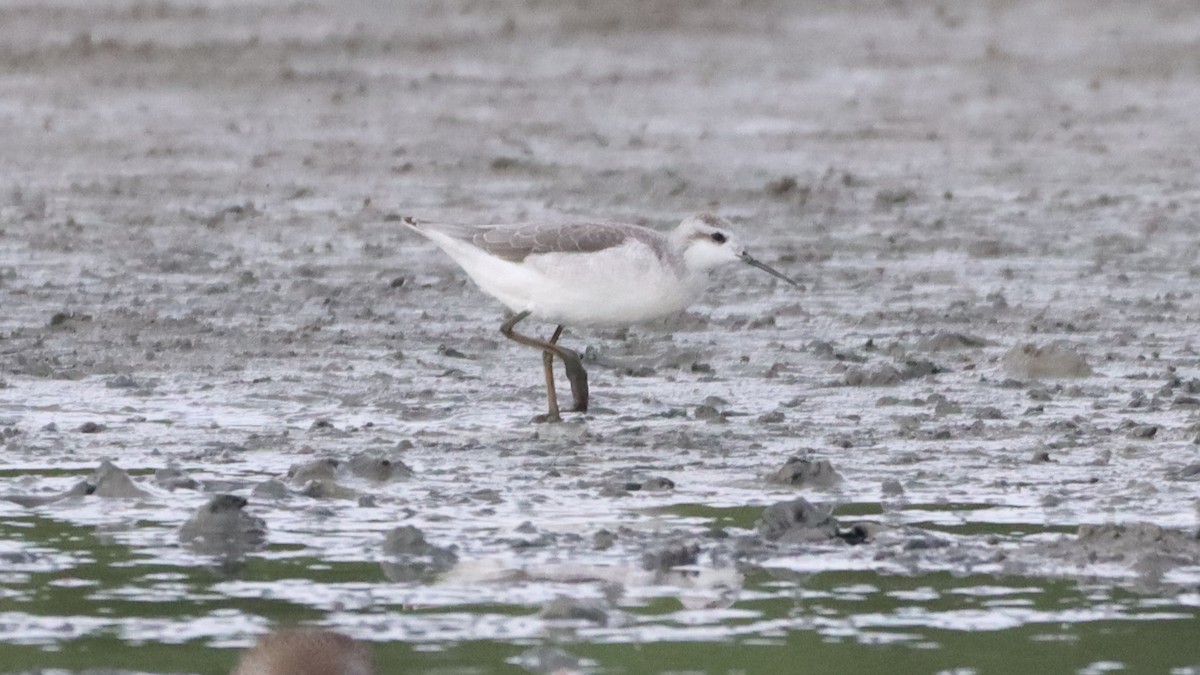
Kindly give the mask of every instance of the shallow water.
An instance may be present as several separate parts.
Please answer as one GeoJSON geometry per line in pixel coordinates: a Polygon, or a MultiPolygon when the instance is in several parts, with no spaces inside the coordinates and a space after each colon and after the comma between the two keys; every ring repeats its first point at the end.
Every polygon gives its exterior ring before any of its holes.
{"type": "Polygon", "coordinates": [[[444,582],[427,586],[391,584],[376,563],[315,545],[276,543],[228,576],[148,544],[136,548],[92,527],[65,524],[56,517],[6,519],[4,539],[22,539],[27,560],[9,565],[1,624],[9,637],[4,654],[8,669],[109,667],[151,672],[223,672],[233,661],[231,648],[266,622],[318,621],[376,641],[384,663],[405,663],[410,672],[500,672],[535,649],[559,648],[578,658],[581,669],[609,671],[795,672],[797,656],[822,671],[859,672],[931,671],[958,668],[1053,671],[1099,668],[1103,662],[1184,673],[1196,656],[1193,639],[1200,596],[1192,591],[1125,590],[1105,580],[1036,579],[955,571],[906,574],[857,567],[851,563],[815,566],[782,559],[746,575],[701,567],[673,578],[643,579],[644,571],[623,575],[641,585],[624,587],[607,611],[607,621],[541,619],[535,610],[542,602],[561,595],[601,602],[615,591],[598,580],[555,581],[555,573],[585,574],[577,565],[551,561],[525,564],[543,578],[504,583],[444,582]]]}
{"type": "Polygon", "coordinates": [[[1195,342],[1200,206],[1194,148],[1200,90],[1194,12],[1166,1],[1098,10],[1088,4],[964,3],[938,8],[658,2],[579,7],[550,4],[19,4],[0,7],[0,117],[8,128],[0,241],[0,672],[224,673],[254,636],[274,625],[320,624],[375,643],[386,672],[1012,672],[1199,671],[1200,360],[1195,342]],[[605,217],[666,227],[698,209],[728,215],[758,258],[805,283],[800,292],[752,269],[720,270],[707,297],[682,316],[620,331],[569,330],[563,342],[587,355],[594,409],[559,426],[529,423],[544,403],[539,357],[498,336],[503,312],[432,246],[397,226],[399,214],[462,222],[605,217]],[[184,545],[179,528],[216,493],[240,494],[267,529],[265,547],[226,557],[184,545]],[[766,507],[800,497],[832,509],[844,538],[786,544],[766,540],[757,527],[766,507]],[[457,562],[433,569],[387,554],[385,534],[412,525],[457,562]],[[90,477],[105,457],[131,473],[139,497],[57,496],[90,477]],[[840,483],[790,486],[767,480],[792,456],[829,461],[840,483]],[[363,452],[411,467],[412,475],[378,482],[348,471],[348,459],[363,452]],[[326,456],[341,460],[334,485],[287,480],[289,468],[326,456]],[[153,474],[172,465],[195,483],[163,483],[153,474]],[[252,491],[271,477],[286,485],[276,498],[252,491]]]}

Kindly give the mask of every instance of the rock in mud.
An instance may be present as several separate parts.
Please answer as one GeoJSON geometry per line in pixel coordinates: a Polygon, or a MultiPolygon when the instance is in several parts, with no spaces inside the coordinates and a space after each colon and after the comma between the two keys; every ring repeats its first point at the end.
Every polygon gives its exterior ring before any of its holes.
{"type": "Polygon", "coordinates": [[[906,187],[887,187],[877,191],[875,197],[875,204],[877,208],[887,208],[911,202],[917,199],[917,194],[913,189],[906,187]]]}
{"type": "Polygon", "coordinates": [[[309,430],[310,432],[323,431],[336,431],[336,428],[330,420],[324,419],[318,419],[311,423],[309,430]]]}
{"type": "Polygon", "coordinates": [[[982,338],[962,333],[943,331],[930,336],[922,337],[917,343],[917,349],[928,352],[938,352],[980,348],[988,345],[988,341],[982,338]]]}
{"type": "Polygon", "coordinates": [[[782,543],[802,543],[826,541],[836,537],[838,533],[838,523],[832,516],[832,507],[814,505],[802,498],[775,504],[765,509],[757,524],[758,531],[765,539],[782,543]]]}
{"type": "Polygon", "coordinates": [[[266,524],[262,519],[248,514],[243,510],[247,503],[247,499],[229,494],[221,494],[215,496],[203,506],[181,527],[179,537],[184,544],[199,552],[234,556],[263,547],[266,540],[266,524]]]}
{"type": "Polygon", "coordinates": [[[619,479],[608,482],[601,487],[601,495],[615,497],[629,496],[629,493],[645,491],[649,492],[674,490],[675,482],[665,477],[655,477],[640,482],[623,479],[619,479]]]}
{"type": "Polygon", "coordinates": [[[1200,408],[1200,398],[1189,396],[1176,396],[1173,400],[1171,405],[1172,409],[1188,409],[1188,410],[1200,408]]]}
{"type": "Polygon", "coordinates": [[[945,372],[945,369],[927,360],[910,360],[902,363],[899,368],[895,366],[884,364],[869,368],[855,366],[847,369],[843,374],[842,383],[846,386],[877,387],[882,386],[893,386],[906,381],[945,372]]]}
{"type": "MultiPolygon", "coordinates": [[[[797,191],[799,185],[795,176],[789,175],[785,175],[767,182],[764,187],[765,192],[769,195],[775,197],[783,197],[797,191]]],[[[807,192],[807,185],[804,190],[807,192]]]]}
{"type": "Polygon", "coordinates": [[[1047,450],[1035,450],[1030,459],[1031,463],[1050,463],[1054,461],[1047,450]]]}
{"type": "Polygon", "coordinates": [[[594,601],[560,596],[544,604],[537,615],[541,618],[547,620],[584,621],[599,625],[606,625],[608,621],[608,613],[605,607],[599,603],[594,601]]]}
{"type": "Polygon", "coordinates": [[[14,503],[27,508],[41,506],[70,498],[90,495],[95,492],[96,487],[88,481],[80,481],[64,492],[46,495],[5,494],[0,496],[0,500],[14,503]]]}
{"type": "Polygon", "coordinates": [[[171,491],[178,489],[198,490],[202,487],[197,480],[189,476],[178,466],[170,463],[167,467],[156,470],[154,476],[155,483],[161,487],[171,491]]]}
{"type": "Polygon", "coordinates": [[[402,526],[389,531],[383,543],[382,550],[387,559],[381,563],[385,575],[394,582],[403,582],[428,580],[454,566],[458,558],[453,549],[436,546],[427,542],[421,530],[412,526],[402,526]]]}
{"type": "Polygon", "coordinates": [[[295,485],[303,485],[313,480],[321,479],[334,480],[340,463],[336,458],[325,457],[301,464],[294,465],[290,467],[287,474],[291,483],[295,485]]]}
{"type": "Polygon", "coordinates": [[[289,496],[290,492],[286,485],[278,479],[272,478],[258,484],[252,489],[251,494],[253,497],[261,499],[283,499],[289,496]]]}
{"type": "Polygon", "coordinates": [[[1001,420],[1005,419],[1005,416],[999,408],[992,406],[984,406],[975,411],[974,416],[976,419],[985,420],[1001,420]]]}
{"type": "Polygon", "coordinates": [[[866,357],[848,350],[839,350],[830,342],[822,340],[814,340],[809,343],[806,348],[812,353],[815,358],[842,362],[861,363],[866,362],[866,357]]]}
{"type": "Polygon", "coordinates": [[[756,418],[756,423],[764,425],[783,423],[786,419],[786,415],[781,411],[777,410],[771,412],[765,413],[756,418]]]}
{"type": "Polygon", "coordinates": [[[902,381],[899,371],[893,366],[884,364],[870,369],[857,367],[848,368],[843,375],[842,383],[847,386],[873,387],[878,386],[892,386],[902,381]]]}
{"type": "Polygon", "coordinates": [[[1009,350],[1002,359],[1006,373],[1012,377],[1029,380],[1090,377],[1093,372],[1084,357],[1077,353],[1074,347],[1064,342],[1057,342],[1042,346],[1029,343],[1018,345],[1009,350]]]}
{"type": "Polygon", "coordinates": [[[1131,439],[1140,440],[1148,440],[1153,439],[1157,434],[1160,428],[1156,425],[1148,424],[1143,424],[1135,426],[1127,432],[1127,437],[1131,439]]]}
{"type": "Polygon", "coordinates": [[[906,552],[929,551],[948,547],[952,544],[946,540],[927,532],[913,532],[904,537],[900,546],[902,550],[906,552]]]}
{"type": "Polygon", "coordinates": [[[642,567],[647,570],[654,571],[665,571],[678,566],[695,564],[700,550],[699,544],[691,542],[673,544],[664,548],[645,552],[642,557],[642,567]]]}
{"type": "Polygon", "coordinates": [[[307,482],[299,490],[299,494],[316,499],[356,499],[360,496],[357,491],[343,486],[333,479],[318,478],[307,482]]]}
{"type": "Polygon", "coordinates": [[[828,460],[811,460],[793,456],[787,460],[783,466],[767,477],[768,482],[798,487],[805,487],[815,489],[828,489],[838,485],[844,480],[828,460]]]}
{"type": "Polygon", "coordinates": [[[592,540],[593,549],[599,551],[603,551],[612,547],[616,542],[618,538],[616,534],[606,529],[601,529],[594,534],[592,540]]]}
{"type": "Polygon", "coordinates": [[[93,475],[90,481],[95,487],[94,494],[99,497],[114,498],[141,498],[148,497],[149,493],[136,485],[127,473],[108,460],[104,460],[93,475]]]}
{"type": "Polygon", "coordinates": [[[1096,563],[1127,563],[1134,567],[1147,556],[1153,556],[1156,569],[1168,569],[1179,566],[1200,565],[1200,536],[1195,533],[1163,528],[1153,524],[1141,522],[1124,524],[1080,525],[1075,539],[1065,539],[1044,545],[1044,552],[1054,557],[1063,559],[1075,565],[1084,565],[1096,563]]]}
{"type": "Polygon", "coordinates": [[[899,497],[903,496],[905,492],[903,486],[900,481],[894,478],[884,479],[881,488],[881,492],[884,497],[899,497]]]}
{"type": "Polygon", "coordinates": [[[637,486],[638,491],[654,492],[655,491],[669,491],[675,489],[676,485],[673,481],[665,477],[654,477],[644,481],[637,486]]]}
{"type": "Polygon", "coordinates": [[[1196,462],[1185,466],[1174,472],[1172,477],[1184,480],[1200,480],[1200,462],[1196,462]]]}
{"type": "Polygon", "coordinates": [[[945,372],[947,369],[931,361],[923,359],[910,359],[904,361],[900,370],[900,374],[904,380],[917,379],[945,372]]]}
{"type": "Polygon", "coordinates": [[[370,452],[365,452],[353,455],[347,464],[347,471],[356,477],[379,483],[410,479],[413,475],[413,470],[401,461],[370,452]]]}

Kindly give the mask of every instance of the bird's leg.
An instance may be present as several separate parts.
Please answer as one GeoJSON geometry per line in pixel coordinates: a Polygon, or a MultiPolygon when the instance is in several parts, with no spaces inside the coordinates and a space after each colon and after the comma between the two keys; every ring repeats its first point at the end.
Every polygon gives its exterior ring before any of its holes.
{"type": "MultiPolygon", "coordinates": [[[[571,388],[574,401],[572,412],[587,412],[588,396],[587,372],[583,367],[578,353],[565,347],[557,346],[557,342],[563,331],[565,326],[559,325],[550,339],[548,343],[556,347],[557,353],[563,361],[571,388]]],[[[547,378],[548,382],[552,380],[552,374],[549,368],[553,358],[546,352],[544,362],[547,369],[547,378]]]]}
{"type": "Polygon", "coordinates": [[[586,371],[583,366],[578,353],[565,347],[559,347],[559,357],[563,360],[566,372],[571,388],[574,401],[572,412],[587,412],[589,393],[586,371]]]}
{"type": "MultiPolygon", "coordinates": [[[[529,316],[530,311],[524,311],[514,315],[502,324],[500,331],[505,337],[520,344],[537,348],[543,352],[543,361],[547,374],[548,411],[543,421],[552,422],[561,421],[556,396],[554,389],[552,372],[550,368],[554,354],[557,353],[558,348],[551,344],[526,335],[519,334],[514,331],[515,325],[529,316]]],[[[538,417],[534,419],[540,421],[538,417]]]]}
{"type": "Polygon", "coordinates": [[[548,398],[549,410],[545,421],[560,421],[556,395],[553,388],[551,364],[553,356],[558,356],[565,364],[568,378],[571,384],[575,406],[573,411],[586,412],[588,395],[586,372],[583,368],[579,355],[574,351],[555,344],[562,331],[561,325],[550,342],[544,341],[517,333],[513,330],[516,324],[530,315],[530,311],[524,311],[515,315],[501,325],[500,331],[504,336],[520,344],[537,348],[543,352],[543,364],[547,368],[548,398]]]}
{"type": "MultiPolygon", "coordinates": [[[[544,372],[547,391],[549,410],[557,416],[558,407],[555,386],[553,370],[553,360],[554,354],[550,351],[543,351],[543,358],[544,372]]],[[[552,346],[556,344],[563,331],[563,326],[559,325],[554,332],[548,342],[552,346]]]]}

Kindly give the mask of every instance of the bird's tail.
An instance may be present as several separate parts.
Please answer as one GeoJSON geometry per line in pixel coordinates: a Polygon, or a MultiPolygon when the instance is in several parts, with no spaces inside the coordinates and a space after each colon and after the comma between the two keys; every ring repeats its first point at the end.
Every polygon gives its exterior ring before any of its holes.
{"type": "Polygon", "coordinates": [[[400,220],[403,225],[424,236],[429,237],[430,233],[435,233],[461,239],[469,239],[472,230],[471,226],[445,223],[440,223],[424,220],[419,220],[410,216],[403,216],[400,220]]]}

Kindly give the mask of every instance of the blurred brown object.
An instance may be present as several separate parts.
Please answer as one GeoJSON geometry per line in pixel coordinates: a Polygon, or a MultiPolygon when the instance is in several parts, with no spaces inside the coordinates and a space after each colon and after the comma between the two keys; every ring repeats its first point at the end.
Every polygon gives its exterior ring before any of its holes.
{"type": "Polygon", "coordinates": [[[318,629],[287,629],[266,634],[260,637],[254,647],[244,653],[230,675],[375,675],[373,651],[369,645],[342,634],[318,629]]]}

